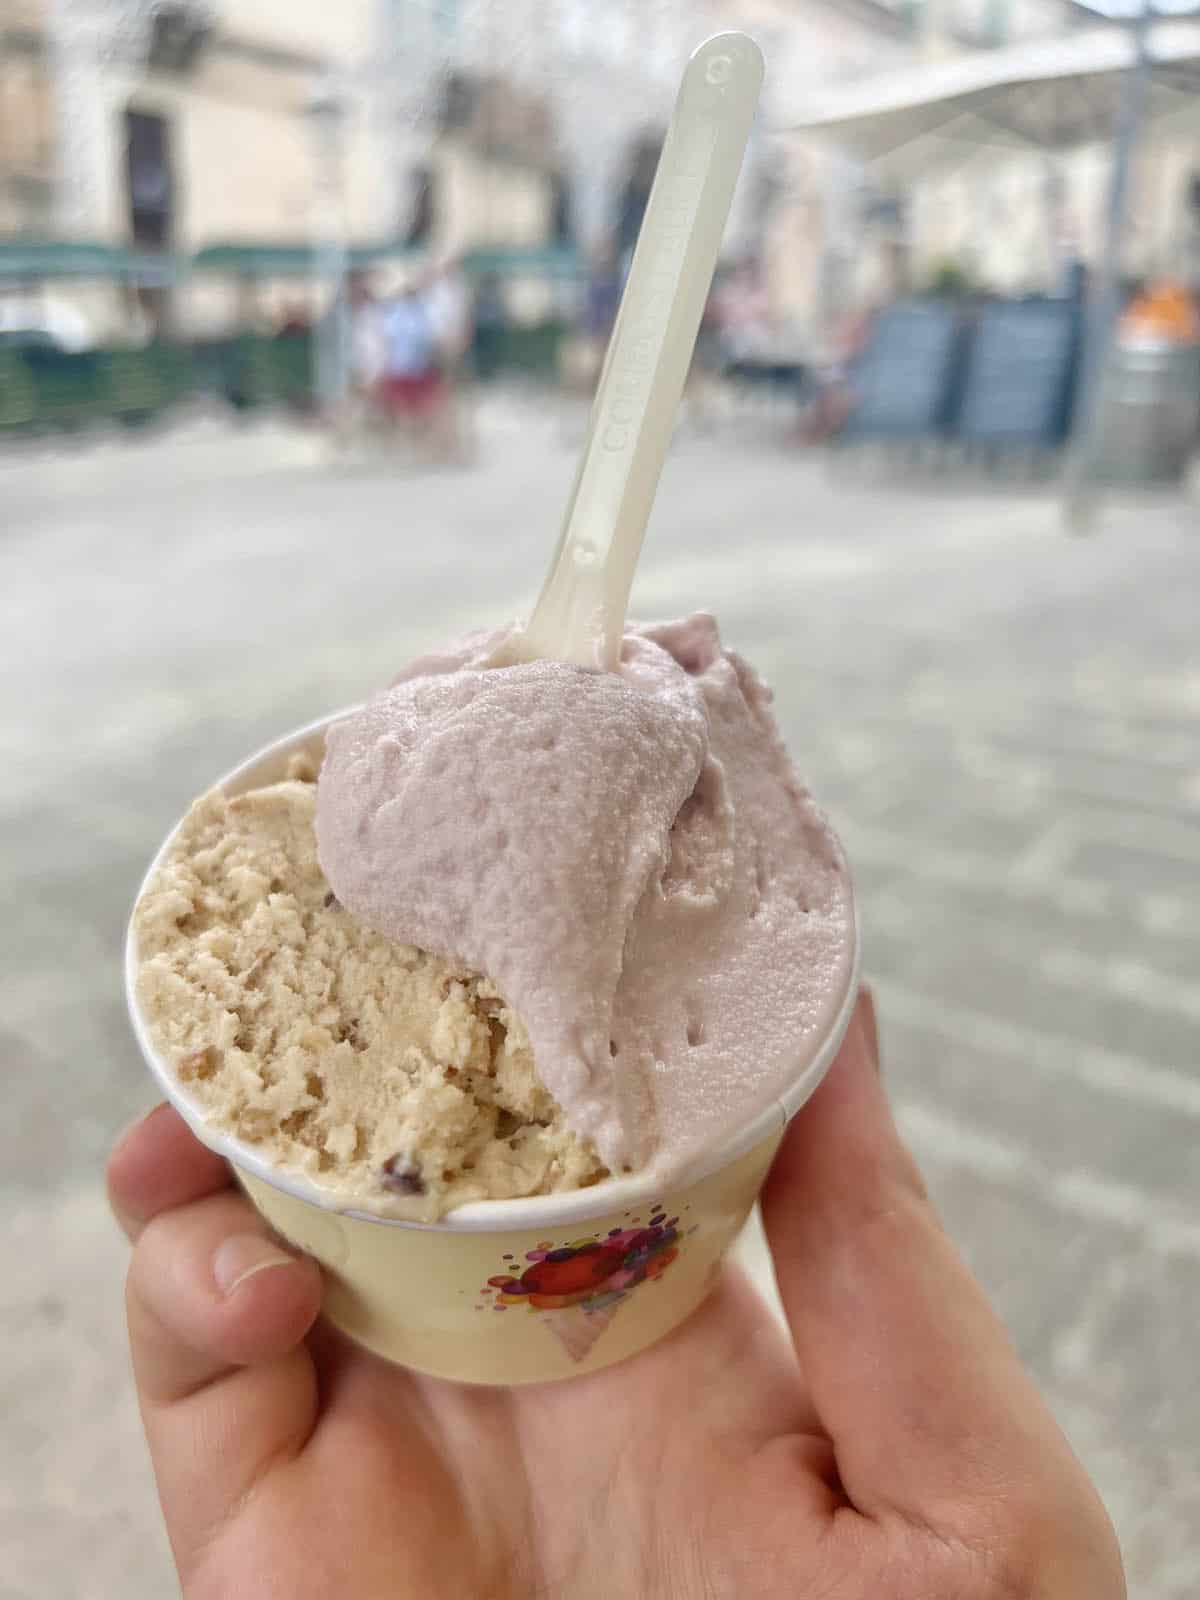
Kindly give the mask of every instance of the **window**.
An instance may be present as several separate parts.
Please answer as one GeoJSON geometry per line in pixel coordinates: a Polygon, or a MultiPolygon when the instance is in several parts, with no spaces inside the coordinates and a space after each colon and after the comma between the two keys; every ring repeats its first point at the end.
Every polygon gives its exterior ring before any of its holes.
{"type": "Polygon", "coordinates": [[[166,118],[157,114],[128,109],[125,113],[125,157],[128,216],[131,236],[136,245],[151,249],[168,249],[172,241],[174,218],[174,185],[170,157],[169,127],[166,118]]]}

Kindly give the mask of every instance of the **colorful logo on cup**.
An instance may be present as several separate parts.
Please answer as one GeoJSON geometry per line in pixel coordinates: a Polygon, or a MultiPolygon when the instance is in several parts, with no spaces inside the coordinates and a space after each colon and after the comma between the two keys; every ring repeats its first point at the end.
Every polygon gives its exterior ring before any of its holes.
{"type": "Polygon", "coordinates": [[[626,1227],[612,1229],[606,1235],[587,1235],[559,1245],[543,1240],[526,1254],[523,1268],[513,1255],[504,1256],[508,1268],[490,1277],[480,1292],[483,1304],[490,1303],[495,1312],[521,1307],[539,1314],[561,1340],[573,1360],[582,1361],[628,1295],[641,1284],[658,1280],[677,1258],[682,1244],[681,1219],[655,1206],[643,1217],[634,1215],[626,1227]]]}

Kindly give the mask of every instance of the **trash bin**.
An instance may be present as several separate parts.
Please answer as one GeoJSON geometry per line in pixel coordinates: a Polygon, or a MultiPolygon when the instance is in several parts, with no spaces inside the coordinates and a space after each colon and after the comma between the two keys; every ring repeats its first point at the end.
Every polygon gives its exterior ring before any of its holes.
{"type": "Polygon", "coordinates": [[[1200,438],[1200,345],[1128,340],[1116,347],[1103,389],[1097,475],[1106,483],[1153,486],[1180,482],[1200,438]]]}

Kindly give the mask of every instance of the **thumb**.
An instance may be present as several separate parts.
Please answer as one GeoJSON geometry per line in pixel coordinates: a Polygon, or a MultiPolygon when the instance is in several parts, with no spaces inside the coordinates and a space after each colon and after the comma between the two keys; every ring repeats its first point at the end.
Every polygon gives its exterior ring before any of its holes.
{"type": "Polygon", "coordinates": [[[1080,1476],[1074,1458],[1015,1354],[1002,1326],[939,1225],[914,1162],[898,1136],[878,1074],[870,997],[863,993],[842,1050],[812,1102],[794,1119],[763,1195],[763,1215],[785,1309],[817,1414],[833,1443],[840,1476],[851,1503],[868,1516],[891,1514],[952,1531],[971,1508],[1035,1491],[1033,1485],[1062,1480],[1053,1465],[1068,1466],[1069,1482],[1080,1476]]]}
{"type": "Polygon", "coordinates": [[[302,1341],[320,1309],[321,1283],[318,1267],[281,1249],[245,1199],[227,1190],[158,1215],[142,1230],[131,1261],[126,1296],[132,1359],[141,1410],[167,1524],[180,1572],[184,1573],[266,1471],[298,1454],[316,1421],[317,1391],[312,1359],[302,1341]]]}

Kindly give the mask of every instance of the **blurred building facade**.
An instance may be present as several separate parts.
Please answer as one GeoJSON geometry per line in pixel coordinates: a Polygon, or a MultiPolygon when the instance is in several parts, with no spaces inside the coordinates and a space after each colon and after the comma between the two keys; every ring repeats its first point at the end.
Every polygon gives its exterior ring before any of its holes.
{"type": "MultiPolygon", "coordinates": [[[[763,42],[771,68],[728,239],[728,253],[762,262],[778,322],[808,344],[846,308],[927,283],[948,266],[998,290],[1049,288],[1067,260],[1095,253],[1108,166],[1103,146],[1051,163],[1035,155],[983,156],[957,171],[883,182],[830,149],[785,133],[812,90],[923,59],[1032,41],[1076,25],[1081,9],[1067,0],[566,0],[254,0],[0,0],[0,236],[50,236],[190,254],[211,244],[294,245],[334,236],[354,244],[396,240],[441,256],[490,245],[520,250],[574,242],[585,255],[626,244],[639,214],[683,60],[699,40],[719,27],[745,27],[763,42]]],[[[1149,141],[1140,154],[1132,251],[1142,270],[1196,260],[1200,237],[1200,136],[1179,131],[1149,141]]],[[[174,307],[185,326],[200,332],[235,315],[237,285],[194,279],[174,307]]],[[[128,299],[92,294],[89,311],[101,324],[119,318],[128,299]]],[[[295,286],[266,283],[256,304],[276,314],[295,286]]]]}
{"type": "MultiPolygon", "coordinates": [[[[208,245],[295,246],[333,232],[347,242],[405,241],[437,252],[482,245],[540,245],[551,235],[559,178],[545,95],[507,82],[489,66],[484,50],[464,51],[464,20],[443,0],[256,0],[254,7],[200,0],[0,0],[0,235],[78,240],[190,255],[208,245]]],[[[200,327],[228,316],[235,287],[210,280],[188,283],[184,319],[200,327]]],[[[119,315],[112,294],[75,287],[103,323],[119,315]]],[[[296,293],[294,287],[267,284],[264,306],[296,293]]]]}
{"type": "MultiPolygon", "coordinates": [[[[279,247],[338,232],[352,243],[394,238],[441,254],[485,246],[536,247],[574,240],[585,254],[612,240],[648,182],[682,62],[698,41],[719,26],[743,26],[760,35],[772,60],[768,96],[737,203],[730,249],[764,257],[782,310],[794,313],[811,304],[824,274],[821,238],[839,204],[838,167],[795,163],[766,130],[810,78],[868,70],[901,49],[907,24],[878,0],[533,0],[347,0],[257,0],[253,9],[224,0],[0,0],[0,234],[54,236],[190,254],[214,243],[279,247]]],[[[209,279],[188,284],[182,318],[193,332],[232,316],[238,286],[209,279]]],[[[269,309],[295,290],[267,283],[258,304],[269,309]]],[[[104,322],[97,292],[73,288],[104,322]]]]}

